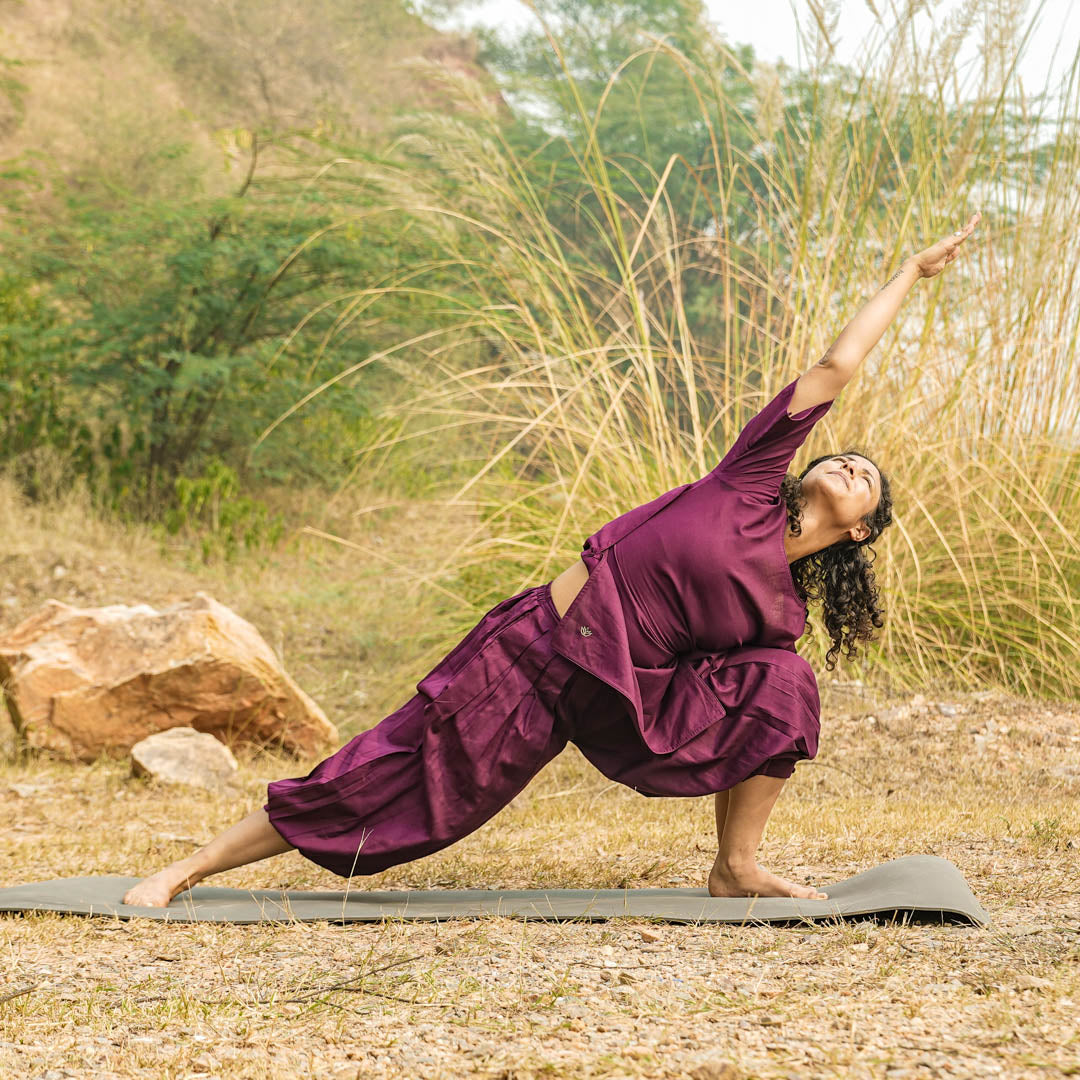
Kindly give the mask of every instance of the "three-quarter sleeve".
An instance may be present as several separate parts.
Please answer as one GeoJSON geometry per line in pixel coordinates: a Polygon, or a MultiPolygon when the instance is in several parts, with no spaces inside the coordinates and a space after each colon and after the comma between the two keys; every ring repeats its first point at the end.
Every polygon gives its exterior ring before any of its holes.
{"type": "Polygon", "coordinates": [[[786,386],[747,423],[728,452],[709,475],[722,478],[726,483],[764,500],[772,500],[777,496],[781,483],[795,454],[813,427],[831,408],[832,400],[820,403],[794,416],[789,415],[788,407],[799,379],[795,379],[786,386]]]}

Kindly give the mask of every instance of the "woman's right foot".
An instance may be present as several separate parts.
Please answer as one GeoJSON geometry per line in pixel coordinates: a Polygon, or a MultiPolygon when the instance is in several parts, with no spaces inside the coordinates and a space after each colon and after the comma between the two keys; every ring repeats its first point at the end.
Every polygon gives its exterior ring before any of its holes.
{"type": "Polygon", "coordinates": [[[746,897],[750,896],[799,898],[820,900],[827,899],[827,895],[812,887],[802,886],[772,874],[756,866],[738,871],[714,866],[707,881],[710,895],[716,897],[746,897]]]}
{"type": "Polygon", "coordinates": [[[156,874],[142,880],[125,893],[122,902],[129,905],[148,907],[166,907],[173,897],[195,883],[193,876],[189,870],[182,870],[173,867],[169,867],[156,874]]]}

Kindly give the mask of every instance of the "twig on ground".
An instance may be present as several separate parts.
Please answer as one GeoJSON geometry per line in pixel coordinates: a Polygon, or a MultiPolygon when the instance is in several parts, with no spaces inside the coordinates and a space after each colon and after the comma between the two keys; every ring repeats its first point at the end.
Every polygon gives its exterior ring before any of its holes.
{"type": "MultiPolygon", "coordinates": [[[[244,1001],[236,1000],[243,1004],[270,1004],[279,1000],[285,1002],[298,1003],[311,1000],[321,995],[341,990],[369,993],[384,997],[391,996],[381,992],[350,985],[358,980],[362,980],[376,974],[418,959],[423,959],[419,956],[410,956],[358,974],[340,983],[324,988],[318,988],[303,996],[279,999],[274,997],[264,998],[256,998],[244,1001]]],[[[140,1003],[171,1000],[171,995],[141,996],[132,1000],[140,1003]]],[[[229,1004],[233,999],[201,999],[197,999],[201,1004],[216,1005],[229,1004]]],[[[406,1003],[411,1003],[406,999],[398,998],[406,1003]]]]}
{"type": "Polygon", "coordinates": [[[9,993],[0,997],[0,1004],[18,997],[30,993],[42,984],[37,983],[9,993]]]}

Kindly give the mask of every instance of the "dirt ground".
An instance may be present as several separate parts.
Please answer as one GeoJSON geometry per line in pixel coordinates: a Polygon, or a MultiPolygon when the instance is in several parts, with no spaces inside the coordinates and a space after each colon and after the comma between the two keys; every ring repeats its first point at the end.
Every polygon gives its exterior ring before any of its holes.
{"type": "MultiPolygon", "coordinates": [[[[630,920],[553,924],[501,918],[350,925],[298,924],[263,928],[41,916],[0,916],[0,1075],[42,1077],[480,1076],[485,1077],[781,1077],[1066,1076],[1080,1073],[1080,833],[1077,710],[954,698],[951,718],[931,706],[826,715],[827,740],[817,762],[799,766],[770,822],[760,860],[772,869],[821,886],[902,853],[929,852],[954,861],[992,917],[989,928],[859,922],[801,927],[677,926],[630,920]]],[[[709,799],[650,800],[606,783],[571,745],[511,806],[452,849],[353,883],[374,888],[702,886],[712,857],[709,799]]],[[[124,765],[8,764],[0,775],[0,883],[99,873],[142,874],[190,849],[262,801],[268,761],[244,764],[245,798],[192,799],[186,792],[131,779],[124,765]]],[[[293,853],[213,879],[225,885],[340,888],[343,882],[293,853]]],[[[298,775],[295,763],[278,760],[273,775],[298,775]]]]}

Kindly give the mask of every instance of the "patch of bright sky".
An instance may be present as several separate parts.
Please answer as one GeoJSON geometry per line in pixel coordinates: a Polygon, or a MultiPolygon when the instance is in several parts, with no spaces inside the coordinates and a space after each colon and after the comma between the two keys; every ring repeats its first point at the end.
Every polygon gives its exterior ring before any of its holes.
{"type": "MultiPolygon", "coordinates": [[[[705,0],[712,21],[731,44],[750,44],[759,58],[772,63],[782,59],[792,68],[807,68],[808,59],[800,42],[800,27],[805,38],[813,21],[807,0],[756,0],[746,4],[723,0],[705,0]]],[[[1080,39],[1080,0],[1029,0],[1019,21],[1022,33],[1034,21],[1034,26],[1015,74],[1026,96],[1056,89],[1073,64],[1080,39]]],[[[865,63],[866,45],[881,41],[882,32],[867,0],[841,0],[839,21],[835,32],[836,62],[859,68],[865,63]]],[[[518,0],[473,0],[462,5],[454,18],[440,21],[445,27],[462,29],[478,24],[512,32],[528,26],[534,15],[518,0]]],[[[960,7],[960,0],[930,0],[913,21],[916,38],[925,45],[935,32],[941,32],[950,13],[960,7]]],[[[980,58],[978,30],[973,27],[958,56],[958,78],[963,96],[977,92],[980,58]]],[[[886,25],[894,25],[889,0],[872,0],[886,25]]]]}

